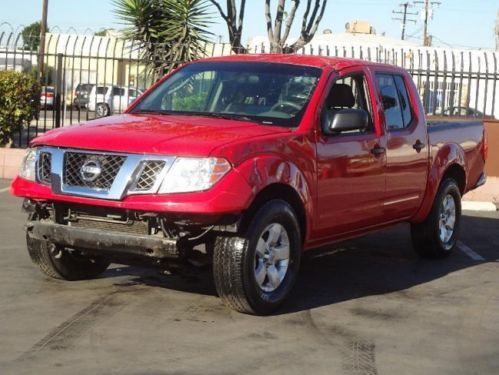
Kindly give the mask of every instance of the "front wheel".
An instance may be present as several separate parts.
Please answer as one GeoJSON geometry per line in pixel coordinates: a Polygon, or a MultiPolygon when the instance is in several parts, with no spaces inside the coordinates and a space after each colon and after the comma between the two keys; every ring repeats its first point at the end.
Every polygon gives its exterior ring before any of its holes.
{"type": "Polygon", "coordinates": [[[301,235],[295,212],[289,204],[281,200],[271,200],[264,205],[256,212],[244,237],[218,237],[215,242],[213,258],[213,271],[216,288],[219,295],[226,305],[240,312],[261,315],[272,313],[283,303],[293,287],[299,269],[301,250],[301,235]]]}
{"type": "Polygon", "coordinates": [[[89,279],[95,278],[106,270],[110,263],[101,258],[92,258],[84,256],[81,252],[75,249],[69,249],[58,246],[47,241],[30,238],[29,233],[27,236],[27,245],[30,257],[33,262],[38,265],[43,273],[52,278],[71,281],[89,279]]]}
{"type": "Polygon", "coordinates": [[[448,256],[456,246],[461,216],[461,196],[459,188],[454,179],[446,179],[441,184],[438,191],[430,213],[423,223],[411,225],[411,231],[413,247],[420,256],[431,258],[442,258],[448,256]]]}

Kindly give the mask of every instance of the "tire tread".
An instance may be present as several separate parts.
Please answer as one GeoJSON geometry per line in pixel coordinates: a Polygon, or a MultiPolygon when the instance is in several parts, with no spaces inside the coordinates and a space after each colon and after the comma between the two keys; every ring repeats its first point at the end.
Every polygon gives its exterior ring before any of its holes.
{"type": "Polygon", "coordinates": [[[215,240],[214,259],[213,265],[214,269],[214,278],[216,287],[220,297],[227,306],[239,312],[252,314],[254,311],[249,304],[245,293],[242,267],[244,254],[248,245],[248,241],[239,237],[224,237],[220,236],[215,240]]]}

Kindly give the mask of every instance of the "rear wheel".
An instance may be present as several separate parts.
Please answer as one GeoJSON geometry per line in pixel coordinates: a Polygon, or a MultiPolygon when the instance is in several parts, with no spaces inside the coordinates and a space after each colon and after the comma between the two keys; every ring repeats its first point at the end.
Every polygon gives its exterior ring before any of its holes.
{"type": "Polygon", "coordinates": [[[74,249],[69,249],[55,245],[47,241],[34,239],[27,235],[27,245],[30,257],[35,264],[37,264],[44,274],[52,278],[72,281],[76,280],[91,279],[96,277],[105,271],[108,267],[110,263],[101,258],[90,258],[82,255],[81,251],[74,249]]]}
{"type": "Polygon", "coordinates": [[[420,256],[432,258],[442,258],[448,256],[455,247],[460,224],[461,212],[461,194],[456,182],[452,179],[446,179],[442,183],[437,193],[431,212],[423,223],[417,224],[412,224],[411,231],[413,247],[420,256]]]}
{"type": "Polygon", "coordinates": [[[215,244],[213,258],[213,271],[216,288],[219,295],[226,305],[240,312],[254,314],[268,314],[273,312],[283,303],[293,287],[299,269],[301,249],[301,235],[296,215],[289,204],[281,200],[271,200],[258,210],[243,237],[217,237],[215,244]]]}
{"type": "Polygon", "coordinates": [[[96,107],[96,116],[99,117],[104,117],[109,116],[110,112],[110,109],[108,105],[104,103],[98,103],[96,107]]]}

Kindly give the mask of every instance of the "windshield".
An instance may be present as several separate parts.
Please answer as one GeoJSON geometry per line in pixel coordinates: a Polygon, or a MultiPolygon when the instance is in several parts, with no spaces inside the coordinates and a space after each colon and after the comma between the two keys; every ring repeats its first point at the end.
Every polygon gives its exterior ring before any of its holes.
{"type": "Polygon", "coordinates": [[[165,81],[146,97],[133,109],[131,113],[151,113],[197,115],[256,121],[266,124],[293,127],[298,125],[320,77],[321,69],[311,67],[272,63],[238,62],[201,62],[189,65],[176,73],[165,81]]]}

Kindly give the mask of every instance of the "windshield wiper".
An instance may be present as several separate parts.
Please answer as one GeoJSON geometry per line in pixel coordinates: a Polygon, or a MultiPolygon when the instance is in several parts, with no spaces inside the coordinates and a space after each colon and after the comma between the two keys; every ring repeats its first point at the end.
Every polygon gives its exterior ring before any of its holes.
{"type": "Polygon", "coordinates": [[[228,113],[220,113],[202,112],[180,111],[173,111],[149,109],[140,109],[132,112],[132,113],[137,114],[150,114],[173,115],[200,116],[217,118],[231,120],[236,120],[257,122],[262,123],[268,124],[270,122],[259,119],[251,118],[248,116],[240,114],[228,113]]]}
{"type": "Polygon", "coordinates": [[[217,118],[233,120],[254,121],[254,120],[247,116],[238,114],[226,113],[199,113],[199,115],[203,116],[207,116],[217,118]]]}
{"type": "Polygon", "coordinates": [[[163,110],[145,109],[141,109],[131,112],[134,114],[157,114],[168,115],[173,114],[169,111],[163,110]]]}

